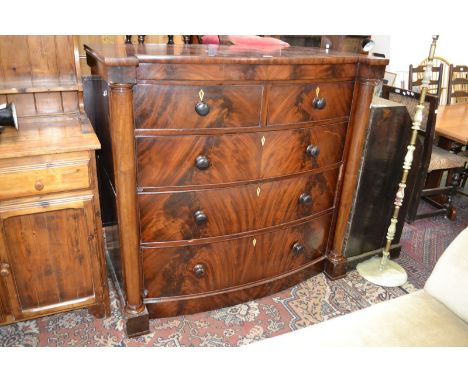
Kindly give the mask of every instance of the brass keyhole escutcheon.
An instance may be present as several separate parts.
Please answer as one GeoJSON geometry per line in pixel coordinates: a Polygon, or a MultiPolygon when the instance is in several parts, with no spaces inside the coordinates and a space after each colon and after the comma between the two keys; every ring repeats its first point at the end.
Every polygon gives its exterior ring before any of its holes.
{"type": "Polygon", "coordinates": [[[252,244],[255,248],[256,245],[256,241],[257,242],[255,238],[254,238],[252,242],[252,244]]]}
{"type": "Polygon", "coordinates": [[[204,94],[205,94],[203,90],[204,89],[200,89],[199,93],[198,93],[200,100],[200,102],[203,102],[204,94]]]}
{"type": "Polygon", "coordinates": [[[261,190],[259,186],[256,191],[257,195],[257,197],[259,197],[261,192],[261,190]]]}
{"type": "Polygon", "coordinates": [[[264,146],[266,141],[266,138],[263,136],[262,135],[261,142],[262,146],[264,146]]]}

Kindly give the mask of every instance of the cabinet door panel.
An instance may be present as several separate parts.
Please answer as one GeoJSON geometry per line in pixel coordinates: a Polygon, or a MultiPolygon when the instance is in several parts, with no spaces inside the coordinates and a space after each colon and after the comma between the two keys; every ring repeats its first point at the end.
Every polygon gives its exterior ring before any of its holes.
{"type": "Polygon", "coordinates": [[[2,245],[4,249],[2,262],[9,264],[9,274],[3,278],[7,285],[13,313],[16,318],[22,318],[41,311],[53,308],[76,306],[92,301],[95,297],[95,285],[100,285],[93,270],[95,238],[95,229],[94,220],[89,218],[93,213],[92,200],[82,200],[46,208],[40,212],[36,208],[0,213],[4,237],[2,245]]]}

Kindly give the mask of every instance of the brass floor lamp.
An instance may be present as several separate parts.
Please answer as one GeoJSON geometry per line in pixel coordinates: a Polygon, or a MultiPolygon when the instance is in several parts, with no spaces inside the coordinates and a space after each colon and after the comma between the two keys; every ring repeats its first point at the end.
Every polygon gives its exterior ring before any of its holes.
{"type": "Polygon", "coordinates": [[[387,287],[394,287],[403,285],[407,280],[407,273],[399,264],[389,259],[390,251],[390,247],[395,235],[399,212],[404,199],[404,192],[408,175],[413,161],[413,155],[418,134],[423,117],[424,102],[428,87],[431,78],[433,62],[438,36],[433,36],[428,59],[422,82],[420,99],[413,118],[412,133],[410,143],[407,147],[407,153],[404,159],[403,168],[403,173],[395,199],[393,213],[387,233],[386,238],[386,244],[381,257],[374,257],[357,265],[357,271],[363,278],[375,284],[387,287]]]}

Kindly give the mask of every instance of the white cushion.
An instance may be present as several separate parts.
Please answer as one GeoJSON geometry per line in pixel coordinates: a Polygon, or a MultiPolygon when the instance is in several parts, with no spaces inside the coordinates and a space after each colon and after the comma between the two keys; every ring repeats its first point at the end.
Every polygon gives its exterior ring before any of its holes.
{"type": "Polygon", "coordinates": [[[436,264],[432,273],[426,283],[424,288],[426,292],[442,303],[466,322],[468,323],[468,228],[465,228],[446,249],[441,257],[436,264]]]}

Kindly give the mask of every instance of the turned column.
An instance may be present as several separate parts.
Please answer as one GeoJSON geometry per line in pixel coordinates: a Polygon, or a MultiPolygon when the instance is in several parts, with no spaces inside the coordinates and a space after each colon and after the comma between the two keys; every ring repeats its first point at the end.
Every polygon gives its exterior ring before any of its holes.
{"type": "Polygon", "coordinates": [[[126,292],[126,301],[125,312],[127,316],[127,332],[129,336],[141,334],[148,331],[148,318],[142,295],[142,272],[140,258],[140,245],[137,198],[135,151],[132,98],[133,94],[133,84],[110,83],[109,104],[110,127],[113,150],[116,199],[119,233],[121,259],[126,292]]]}
{"type": "Polygon", "coordinates": [[[350,220],[355,199],[361,159],[367,131],[370,112],[370,106],[373,96],[374,88],[377,84],[379,79],[383,77],[385,66],[381,66],[371,67],[366,65],[360,64],[354,90],[353,102],[348,129],[346,149],[343,155],[345,162],[345,167],[341,167],[340,178],[343,179],[339,193],[336,200],[340,201],[336,207],[338,210],[334,227],[334,238],[325,263],[324,273],[332,280],[346,276],[346,259],[343,254],[344,242],[349,225],[350,220]]]}

